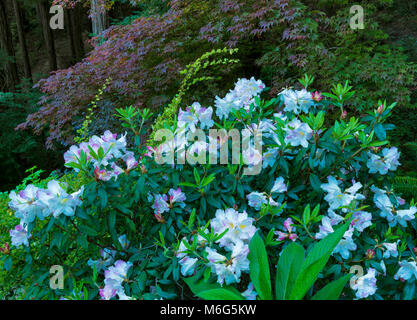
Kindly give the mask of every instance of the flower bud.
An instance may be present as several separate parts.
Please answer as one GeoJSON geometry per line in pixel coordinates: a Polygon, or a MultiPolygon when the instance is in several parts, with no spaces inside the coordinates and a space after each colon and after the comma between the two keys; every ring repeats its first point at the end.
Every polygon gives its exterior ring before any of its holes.
{"type": "Polygon", "coordinates": [[[385,108],[384,105],[380,105],[377,109],[377,113],[380,114],[382,114],[385,108]]]}
{"type": "Polygon", "coordinates": [[[318,91],[314,91],[316,92],[312,93],[312,99],[317,102],[320,102],[323,98],[321,94],[321,93],[318,92],[318,91]]]}
{"type": "Polygon", "coordinates": [[[369,248],[366,252],[366,259],[370,260],[371,259],[375,256],[375,251],[374,251],[370,249],[369,248]]]}
{"type": "Polygon", "coordinates": [[[9,254],[10,252],[10,247],[7,242],[4,244],[4,248],[0,248],[0,252],[4,254],[9,254]]]}

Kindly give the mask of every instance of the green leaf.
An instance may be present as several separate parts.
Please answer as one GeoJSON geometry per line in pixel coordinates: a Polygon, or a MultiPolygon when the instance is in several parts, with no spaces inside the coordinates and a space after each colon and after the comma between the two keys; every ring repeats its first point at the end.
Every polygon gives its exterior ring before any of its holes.
{"type": "Polygon", "coordinates": [[[299,274],[296,280],[290,295],[290,300],[301,300],[314,283],[322,269],[323,269],[329,259],[331,254],[343,236],[349,226],[351,220],[349,219],[345,224],[327,236],[315,245],[309,253],[304,261],[299,274]]]}
{"type": "Polygon", "coordinates": [[[250,270],[250,277],[259,296],[263,300],[272,300],[272,294],[270,274],[269,265],[267,254],[264,243],[260,236],[258,232],[252,237],[249,247],[250,251],[248,257],[250,264],[249,268],[250,270]]]}
{"type": "Polygon", "coordinates": [[[235,288],[230,286],[226,286],[220,287],[220,284],[216,282],[217,283],[209,283],[204,280],[204,279],[200,280],[199,281],[197,276],[192,276],[194,277],[185,278],[183,279],[194,294],[198,296],[201,292],[213,290],[218,289],[228,289],[226,290],[233,292],[236,296],[240,295],[240,292],[235,288]]]}
{"type": "Polygon", "coordinates": [[[87,226],[83,225],[80,224],[78,227],[82,232],[89,236],[97,236],[98,234],[99,233],[95,230],[87,226]]]}
{"type": "Polygon", "coordinates": [[[245,299],[241,294],[237,294],[233,291],[221,288],[217,288],[219,289],[212,289],[200,292],[197,296],[203,299],[208,300],[245,300],[245,299]]]}
{"type": "Polygon", "coordinates": [[[279,259],[277,267],[276,280],[276,285],[275,292],[277,300],[287,300],[293,286],[297,276],[300,271],[305,256],[305,252],[304,248],[300,245],[296,243],[292,243],[285,248],[282,253],[279,259]]]}
{"type": "Polygon", "coordinates": [[[314,300],[337,300],[339,297],[345,285],[352,275],[353,274],[349,274],[331,282],[324,287],[315,294],[311,299],[314,300]]]}
{"type": "Polygon", "coordinates": [[[312,173],[309,177],[309,178],[311,185],[315,191],[320,192],[321,192],[321,182],[317,175],[313,174],[312,173]]]}

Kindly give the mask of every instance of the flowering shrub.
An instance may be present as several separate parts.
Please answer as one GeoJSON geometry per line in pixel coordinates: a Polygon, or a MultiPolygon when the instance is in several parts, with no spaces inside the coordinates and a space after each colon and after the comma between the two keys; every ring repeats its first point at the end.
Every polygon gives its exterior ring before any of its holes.
{"type": "Polygon", "coordinates": [[[10,265],[16,259],[25,259],[26,264],[13,271],[23,277],[33,277],[32,285],[25,293],[26,298],[105,299],[154,299],[191,298],[195,295],[205,298],[268,299],[274,297],[281,299],[330,298],[327,288],[332,288],[344,299],[408,299],[414,297],[417,274],[415,241],[413,237],[416,227],[414,201],[408,203],[391,190],[391,181],[399,164],[400,152],[386,140],[386,131],[394,129],[386,122],[395,105],[383,102],[359,118],[349,116],[344,108],[345,102],[355,94],[348,85],[334,85],[331,94],[308,90],[314,80],[306,76],[300,80],[303,89],[287,88],[271,100],[261,99],[266,87],[262,81],[254,79],[239,79],[234,88],[223,97],[216,96],[212,106],[203,106],[197,102],[179,110],[176,123],[165,127],[146,148],[140,148],[141,124],[148,119],[148,111],[139,112],[132,107],[118,110],[118,115],[133,132],[135,145],[132,150],[127,147],[127,133],[119,136],[108,131],[70,148],[64,155],[66,166],[85,178],[86,184],[75,187],[52,179],[44,189],[29,185],[23,191],[11,193],[9,205],[21,222],[10,233],[12,239],[10,251],[0,257],[10,265]],[[47,280],[50,266],[63,264],[64,258],[72,255],[71,263],[63,265],[66,275],[63,289],[49,289],[47,280]],[[287,294],[283,294],[278,284],[272,295],[271,281],[284,280],[285,263],[279,256],[298,260],[292,272],[295,282],[289,282],[287,294]],[[332,105],[340,108],[340,118],[331,122],[326,115],[332,105]],[[269,266],[278,262],[277,275],[269,275],[269,266]],[[209,288],[218,296],[198,294],[203,288],[209,288]],[[356,270],[349,284],[349,272],[356,270]],[[230,146],[227,133],[233,138],[230,146]],[[183,280],[191,289],[184,289],[183,280]]]}

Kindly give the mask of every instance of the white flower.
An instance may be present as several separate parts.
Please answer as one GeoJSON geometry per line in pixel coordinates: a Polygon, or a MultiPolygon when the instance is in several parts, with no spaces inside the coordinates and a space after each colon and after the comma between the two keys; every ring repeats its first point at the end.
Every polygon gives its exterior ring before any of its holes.
{"type": "Polygon", "coordinates": [[[24,225],[18,224],[20,225],[15,226],[15,228],[9,232],[9,233],[11,237],[11,242],[13,246],[20,247],[21,245],[28,246],[29,246],[29,241],[28,241],[31,236],[27,231],[27,227],[22,226],[24,225]]]}
{"type": "Polygon", "coordinates": [[[354,218],[351,224],[352,224],[354,228],[360,232],[363,232],[364,229],[372,225],[372,221],[371,223],[372,218],[372,214],[368,212],[362,211],[357,211],[353,213],[353,218],[354,218]]]}
{"type": "Polygon", "coordinates": [[[197,264],[198,259],[196,258],[191,258],[187,256],[184,256],[179,262],[181,265],[181,272],[183,276],[190,276],[194,273],[196,262],[197,264]]]}
{"type": "Polygon", "coordinates": [[[390,257],[397,257],[398,255],[397,244],[399,240],[395,243],[383,243],[384,247],[385,245],[386,250],[383,255],[384,260],[385,259],[387,259],[390,257]]]}
{"type": "Polygon", "coordinates": [[[229,114],[232,110],[235,110],[240,108],[237,101],[234,93],[229,93],[223,98],[219,98],[221,97],[216,96],[215,104],[216,110],[216,115],[221,119],[225,118],[226,119],[228,118],[229,114]]]}
{"type": "Polygon", "coordinates": [[[284,182],[284,178],[282,177],[278,177],[275,181],[273,186],[271,190],[271,193],[282,193],[287,191],[287,187],[285,183],[284,182]]]}
{"type": "Polygon", "coordinates": [[[350,251],[353,251],[357,249],[357,247],[352,238],[353,230],[353,228],[350,228],[350,229],[346,231],[343,237],[339,242],[332,253],[332,254],[339,253],[342,257],[344,259],[348,259],[350,255],[350,251]]]}
{"type": "Polygon", "coordinates": [[[319,227],[319,232],[315,234],[315,238],[318,239],[322,239],[326,237],[329,234],[334,232],[330,218],[326,216],[324,216],[321,221],[322,224],[319,227]]]}
{"type": "Polygon", "coordinates": [[[248,205],[252,207],[257,210],[260,210],[262,206],[262,204],[266,204],[268,202],[266,197],[264,193],[256,192],[252,192],[246,196],[248,200],[248,205]]]}
{"type": "Polygon", "coordinates": [[[39,195],[39,201],[49,208],[48,209],[54,217],[58,217],[62,213],[67,216],[73,216],[77,207],[81,205],[81,201],[79,197],[83,192],[83,187],[77,192],[69,195],[63,187],[67,188],[67,184],[63,183],[60,184],[59,182],[55,180],[48,181],[47,190],[39,195]]]}
{"type": "Polygon", "coordinates": [[[299,114],[301,112],[308,113],[310,107],[314,105],[314,101],[312,97],[311,93],[304,89],[296,91],[289,89],[284,89],[280,94],[283,100],[285,105],[284,110],[286,112],[291,112],[295,114],[299,114]]]}
{"type": "Polygon", "coordinates": [[[279,149],[277,148],[268,148],[266,152],[263,153],[263,168],[270,166],[272,167],[277,159],[279,154],[279,149]]]}
{"type": "Polygon", "coordinates": [[[203,108],[199,109],[198,115],[200,122],[201,129],[208,128],[206,129],[210,129],[214,124],[214,121],[212,120],[213,108],[211,107],[207,108],[203,108]]]}
{"type": "Polygon", "coordinates": [[[305,148],[309,147],[308,146],[308,141],[312,136],[312,130],[308,124],[304,123],[297,119],[294,119],[283,128],[286,133],[285,140],[284,138],[285,143],[295,147],[300,145],[305,148]]]}
{"type": "Polygon", "coordinates": [[[369,171],[370,173],[374,173],[378,172],[382,175],[387,174],[389,170],[394,172],[400,164],[398,160],[400,156],[397,147],[393,147],[389,149],[385,147],[382,152],[383,158],[377,155],[368,153],[370,157],[367,162],[367,166],[370,170],[369,171]]]}
{"type": "Polygon", "coordinates": [[[248,217],[246,212],[240,213],[233,209],[229,208],[224,211],[219,209],[216,212],[216,218],[211,220],[211,226],[215,233],[219,234],[223,233],[228,228],[228,232],[218,241],[221,246],[231,250],[235,244],[242,242],[248,243],[256,231],[256,227],[253,226],[254,219],[248,217]]]}
{"type": "Polygon", "coordinates": [[[217,282],[222,286],[224,282],[228,285],[232,283],[236,283],[240,282],[240,278],[242,271],[249,271],[249,261],[247,258],[249,251],[248,245],[244,245],[241,241],[234,246],[232,251],[231,258],[227,259],[225,256],[221,255],[215,250],[210,248],[206,248],[206,252],[208,253],[207,259],[209,260],[209,265],[213,271],[217,274],[218,278],[217,282]]]}
{"type": "Polygon", "coordinates": [[[39,201],[38,197],[42,190],[38,188],[31,184],[29,184],[25,189],[18,192],[12,191],[9,195],[10,200],[9,205],[10,208],[15,211],[15,217],[21,219],[21,223],[31,223],[37,217],[42,220],[46,215],[44,211],[45,209],[45,205],[39,201]]]}
{"type": "Polygon", "coordinates": [[[399,262],[400,268],[394,276],[394,279],[397,280],[407,281],[413,277],[417,280],[417,269],[416,262],[414,261],[408,261],[404,260],[399,262]]]}
{"type": "Polygon", "coordinates": [[[252,282],[250,282],[248,286],[247,290],[245,290],[242,294],[246,299],[247,300],[256,300],[257,293],[254,289],[254,286],[252,282]]]}
{"type": "Polygon", "coordinates": [[[357,299],[366,298],[371,295],[375,294],[376,290],[377,290],[376,281],[377,281],[375,277],[376,273],[376,270],[372,268],[369,268],[367,274],[361,277],[354,281],[354,284],[352,285],[352,289],[357,291],[356,292],[356,297],[357,299]]]}
{"type": "MultiPolygon", "coordinates": [[[[341,188],[339,187],[340,181],[338,181],[332,176],[328,176],[328,183],[320,185],[321,187],[327,194],[324,199],[329,203],[330,209],[334,210],[339,208],[343,206],[347,206],[355,199],[359,200],[364,199],[364,196],[360,194],[355,194],[363,185],[359,182],[355,183],[349,188],[342,192],[341,188]]],[[[343,208],[342,211],[347,213],[347,208],[343,208]]]]}
{"type": "Polygon", "coordinates": [[[196,130],[196,126],[198,122],[198,119],[194,113],[187,108],[185,112],[180,108],[178,115],[178,125],[181,129],[185,127],[189,129],[193,132],[196,130]]]}

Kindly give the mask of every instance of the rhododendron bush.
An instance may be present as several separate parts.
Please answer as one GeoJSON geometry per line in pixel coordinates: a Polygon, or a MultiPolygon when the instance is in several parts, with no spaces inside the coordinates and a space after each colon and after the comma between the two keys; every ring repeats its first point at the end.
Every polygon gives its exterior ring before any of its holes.
{"type": "Polygon", "coordinates": [[[140,147],[143,129],[135,124],[147,121],[151,114],[131,107],[118,110],[118,115],[131,133],[116,134],[108,131],[71,147],[64,155],[65,165],[83,178],[84,184],[76,187],[53,179],[44,188],[28,185],[23,191],[11,193],[9,206],[20,221],[10,233],[11,241],[8,253],[1,255],[5,266],[13,273],[30,279],[32,285],[25,289],[25,298],[76,299],[188,299],[196,298],[259,299],[339,298],[344,299],[408,299],[414,296],[417,275],[415,234],[417,209],[413,201],[393,192],[390,183],[401,161],[400,151],[387,140],[387,131],[395,129],[387,121],[395,105],[381,102],[359,117],[350,116],[343,106],[354,94],[348,83],[336,85],[328,93],[311,90],[312,80],[306,76],[293,88],[286,88],[270,101],[263,98],[268,89],[260,79],[239,79],[226,95],[213,97],[212,106],[196,103],[178,108],[176,125],[164,127],[163,140],[157,133],[144,149],[140,147]],[[49,270],[52,265],[62,265],[65,272],[64,287],[52,290],[49,286],[49,270]],[[224,135],[213,136],[213,128],[226,133],[239,132],[238,140],[224,135]],[[337,115],[337,120],[330,120],[329,111],[337,115]],[[294,261],[292,268],[287,267],[287,258],[294,261]],[[128,139],[136,146],[129,149],[128,139]]]}

